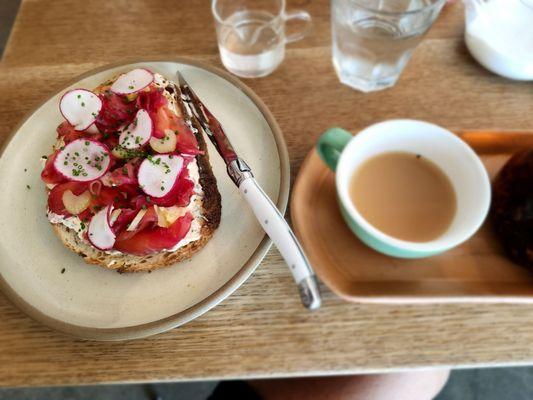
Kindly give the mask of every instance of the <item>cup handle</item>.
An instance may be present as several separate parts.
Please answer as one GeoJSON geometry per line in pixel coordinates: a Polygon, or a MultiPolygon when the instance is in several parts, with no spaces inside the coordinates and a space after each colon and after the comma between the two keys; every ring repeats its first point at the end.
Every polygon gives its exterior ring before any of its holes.
{"type": "Polygon", "coordinates": [[[307,35],[311,28],[311,20],[312,20],[311,16],[308,12],[301,10],[297,11],[292,11],[285,14],[284,19],[285,23],[296,20],[302,20],[305,24],[303,29],[290,35],[285,35],[285,42],[288,43],[294,42],[302,39],[307,35]]]}
{"type": "Polygon", "coordinates": [[[351,133],[341,128],[335,127],[327,130],[319,139],[316,148],[319,155],[322,159],[332,171],[335,171],[342,151],[353,137],[351,133]]]}

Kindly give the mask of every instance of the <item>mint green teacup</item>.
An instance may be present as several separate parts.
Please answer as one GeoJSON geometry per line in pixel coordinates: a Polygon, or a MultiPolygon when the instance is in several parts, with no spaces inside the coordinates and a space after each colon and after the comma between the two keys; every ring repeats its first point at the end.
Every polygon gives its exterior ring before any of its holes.
{"type": "Polygon", "coordinates": [[[339,207],[344,219],[349,227],[365,244],[378,251],[391,256],[405,258],[419,258],[441,253],[465,241],[477,231],[486,217],[490,204],[491,190],[488,175],[481,161],[468,145],[448,130],[427,122],[412,120],[390,120],[367,127],[355,136],[340,128],[331,128],[322,135],[317,144],[317,151],[322,159],[336,174],[336,185],[339,207]],[[448,230],[436,239],[426,242],[411,242],[398,239],[382,232],[367,222],[356,209],[349,195],[349,185],[354,172],[363,162],[376,155],[394,151],[402,151],[420,154],[435,163],[449,178],[455,191],[457,202],[456,214],[448,230]]]}

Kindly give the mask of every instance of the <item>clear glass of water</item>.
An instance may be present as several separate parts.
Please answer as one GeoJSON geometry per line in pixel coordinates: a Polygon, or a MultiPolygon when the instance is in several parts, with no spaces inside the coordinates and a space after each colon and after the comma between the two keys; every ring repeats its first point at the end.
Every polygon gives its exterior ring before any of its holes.
{"type": "Polygon", "coordinates": [[[446,0],[332,0],[333,65],[341,82],[360,91],[367,92],[375,91],[391,87],[395,84],[411,56],[412,52],[438,16],[446,0]]]}
{"type": "Polygon", "coordinates": [[[218,43],[221,60],[226,69],[238,76],[246,78],[263,77],[273,72],[283,61],[285,54],[285,44],[302,39],[310,29],[311,17],[306,11],[285,12],[285,0],[212,0],[212,10],[216,25],[218,43]],[[298,21],[301,29],[289,35],[285,31],[285,26],[288,21],[298,21]]]}

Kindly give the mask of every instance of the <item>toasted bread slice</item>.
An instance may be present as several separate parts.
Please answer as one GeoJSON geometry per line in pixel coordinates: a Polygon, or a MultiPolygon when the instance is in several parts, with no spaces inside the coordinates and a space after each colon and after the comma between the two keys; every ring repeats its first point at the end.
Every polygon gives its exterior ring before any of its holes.
{"type": "Polygon", "coordinates": [[[150,255],[142,256],[127,254],[114,254],[101,251],[82,240],[75,231],[61,224],[53,224],[54,230],[57,235],[67,247],[81,256],[87,263],[98,265],[121,272],[147,272],[179,262],[189,258],[203,247],[213,235],[220,222],[221,210],[221,200],[210,164],[205,143],[200,133],[197,137],[200,147],[206,153],[197,156],[200,176],[200,183],[204,192],[201,202],[202,214],[203,218],[201,222],[200,238],[173,252],[166,251],[150,255]]]}
{"type": "MultiPolygon", "coordinates": [[[[199,173],[199,181],[204,194],[196,199],[201,210],[201,216],[198,220],[200,227],[200,238],[174,251],[164,251],[142,256],[116,252],[108,252],[102,251],[87,243],[73,230],[62,224],[52,224],[56,234],[66,247],[80,255],[88,263],[116,270],[121,273],[128,272],[149,272],[190,258],[203,247],[211,238],[219,225],[221,216],[221,197],[217,187],[217,182],[210,165],[207,147],[200,128],[195,121],[191,121],[196,129],[195,133],[200,149],[203,153],[196,156],[199,173]]],[[[182,114],[185,110],[180,97],[179,88],[172,83],[173,94],[182,114]]]]}

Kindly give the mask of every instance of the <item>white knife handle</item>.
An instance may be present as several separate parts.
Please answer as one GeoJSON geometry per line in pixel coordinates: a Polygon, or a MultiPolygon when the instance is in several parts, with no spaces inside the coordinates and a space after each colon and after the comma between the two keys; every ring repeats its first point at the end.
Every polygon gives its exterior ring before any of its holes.
{"type": "Polygon", "coordinates": [[[282,215],[270,199],[257,183],[253,177],[248,177],[239,182],[239,189],[251,207],[256,217],[265,231],[277,247],[288,266],[298,286],[302,302],[308,309],[315,309],[320,307],[321,300],[315,276],[303,251],[299,243],[282,215]]]}

